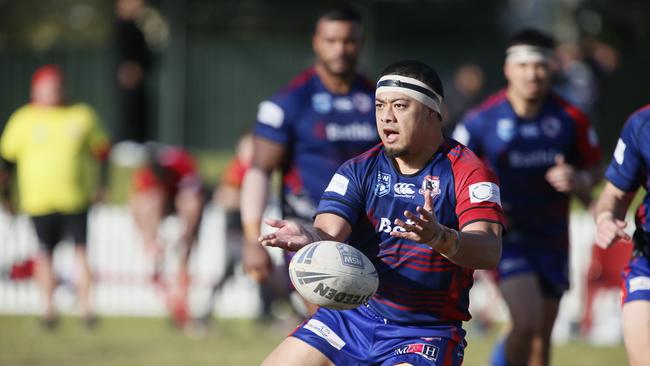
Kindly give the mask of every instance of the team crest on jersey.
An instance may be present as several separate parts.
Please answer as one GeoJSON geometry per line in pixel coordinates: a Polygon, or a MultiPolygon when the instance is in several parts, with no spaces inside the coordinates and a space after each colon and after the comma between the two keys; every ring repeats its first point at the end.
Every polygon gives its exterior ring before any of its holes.
{"type": "Polygon", "coordinates": [[[555,117],[549,116],[542,119],[541,124],[541,128],[544,135],[550,138],[555,138],[560,134],[561,130],[561,122],[555,117]]]}
{"type": "Polygon", "coordinates": [[[359,254],[359,252],[356,252],[350,249],[350,246],[346,245],[337,244],[336,247],[339,252],[342,264],[345,266],[356,267],[354,268],[364,269],[364,263],[362,258],[359,254]]]}
{"type": "Polygon", "coordinates": [[[497,136],[502,140],[507,142],[511,140],[514,136],[515,132],[515,125],[513,120],[507,119],[499,119],[497,122],[497,136]]]}
{"type": "Polygon", "coordinates": [[[430,194],[432,198],[433,197],[439,196],[441,192],[440,185],[440,180],[438,176],[426,176],[423,181],[419,193],[424,195],[426,190],[430,190],[431,192],[430,194]]]}
{"type": "Polygon", "coordinates": [[[352,99],[355,106],[359,112],[364,113],[364,114],[369,112],[372,108],[373,107],[371,98],[366,94],[362,93],[357,93],[353,95],[352,99]]]}
{"type": "Polygon", "coordinates": [[[317,93],[312,96],[312,106],[315,111],[322,114],[325,114],[330,112],[332,108],[332,100],[331,96],[327,93],[317,93]]]}
{"type": "Polygon", "coordinates": [[[390,186],[391,178],[389,174],[378,172],[377,179],[377,181],[375,189],[375,195],[379,197],[381,197],[389,193],[390,191],[390,186]]]}
{"type": "Polygon", "coordinates": [[[439,351],[438,347],[430,344],[422,343],[415,343],[402,346],[393,350],[395,355],[413,354],[417,354],[422,356],[427,359],[432,361],[436,361],[438,356],[439,351]]]}

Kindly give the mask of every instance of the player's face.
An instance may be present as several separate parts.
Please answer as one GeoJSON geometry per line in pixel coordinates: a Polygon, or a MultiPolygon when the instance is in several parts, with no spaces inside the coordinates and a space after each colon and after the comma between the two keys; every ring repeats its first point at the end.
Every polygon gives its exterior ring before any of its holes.
{"type": "Polygon", "coordinates": [[[544,97],[549,90],[551,78],[551,72],[548,64],[544,62],[509,62],[504,65],[504,71],[508,84],[508,88],[513,94],[526,100],[538,100],[544,97]]]}
{"type": "Polygon", "coordinates": [[[63,81],[59,76],[49,75],[51,76],[44,77],[37,81],[32,87],[31,95],[32,101],[38,104],[52,106],[61,104],[63,100],[63,81]]]}
{"type": "Polygon", "coordinates": [[[312,42],[317,61],[320,64],[329,72],[335,75],[344,75],[352,73],[355,71],[362,41],[362,34],[360,26],[354,22],[346,21],[339,21],[322,19],[318,22],[312,42]]]}
{"type": "Polygon", "coordinates": [[[386,151],[387,155],[391,157],[397,157],[404,156],[419,150],[427,144],[430,144],[429,133],[425,130],[433,127],[428,124],[435,112],[424,105],[399,92],[384,92],[376,96],[376,117],[377,129],[386,151]]]}

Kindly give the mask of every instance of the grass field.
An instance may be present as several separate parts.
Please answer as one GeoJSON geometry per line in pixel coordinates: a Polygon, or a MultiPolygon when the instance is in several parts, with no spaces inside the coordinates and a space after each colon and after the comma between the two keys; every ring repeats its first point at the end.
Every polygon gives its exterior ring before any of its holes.
{"type": "MultiPolygon", "coordinates": [[[[43,332],[35,317],[0,316],[0,366],[145,366],[188,365],[235,366],[258,365],[263,358],[285,335],[287,331],[245,320],[215,320],[215,329],[203,338],[190,338],[172,329],[166,319],[156,318],[103,318],[97,329],[91,332],[84,329],[78,318],[63,318],[58,329],[50,332],[43,332]]],[[[579,343],[557,346],[553,358],[553,365],[568,365],[609,366],[627,364],[623,346],[598,348],[579,343]]],[[[470,336],[464,365],[487,365],[488,356],[496,335],[496,330],[483,337],[472,336],[470,323],[470,336]]]]}

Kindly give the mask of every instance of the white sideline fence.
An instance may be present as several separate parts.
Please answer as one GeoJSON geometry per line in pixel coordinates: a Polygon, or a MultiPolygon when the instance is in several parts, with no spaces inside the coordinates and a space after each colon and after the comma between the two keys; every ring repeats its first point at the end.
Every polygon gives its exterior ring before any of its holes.
{"type": "MultiPolygon", "coordinates": [[[[159,316],[166,314],[163,298],[152,283],[153,264],[146,254],[126,205],[96,205],[89,214],[88,256],[95,278],[93,298],[97,313],[104,315],[159,316]]],[[[223,276],[229,246],[226,242],[224,212],[218,207],[209,204],[205,210],[198,242],[190,261],[192,284],[190,295],[190,311],[194,314],[203,313],[209,305],[218,317],[256,317],[261,309],[257,285],[245,275],[239,265],[235,274],[217,295],[213,304],[208,304],[211,285],[223,276]]],[[[0,211],[0,314],[38,314],[40,310],[39,295],[34,281],[11,281],[6,274],[12,264],[30,258],[36,253],[37,246],[30,220],[24,216],[12,217],[0,211]]],[[[593,219],[586,213],[580,212],[571,214],[571,288],[563,297],[553,339],[558,342],[570,340],[585,308],[586,277],[594,235],[593,219]]],[[[594,318],[589,340],[597,344],[615,344],[621,342],[622,336],[620,321],[620,290],[598,294],[594,308],[594,318]]],[[[74,253],[72,243],[61,243],[54,252],[54,265],[62,285],[55,291],[55,303],[62,313],[77,313],[74,292],[74,253]]],[[[478,280],[471,292],[471,309],[473,314],[487,314],[495,320],[505,320],[507,309],[494,294],[489,284],[478,280]]],[[[161,235],[170,244],[166,248],[164,274],[172,277],[178,260],[178,246],[173,244],[178,235],[179,223],[175,217],[170,217],[163,223],[161,235]]],[[[276,262],[281,261],[281,254],[277,250],[272,254],[276,262]]]]}

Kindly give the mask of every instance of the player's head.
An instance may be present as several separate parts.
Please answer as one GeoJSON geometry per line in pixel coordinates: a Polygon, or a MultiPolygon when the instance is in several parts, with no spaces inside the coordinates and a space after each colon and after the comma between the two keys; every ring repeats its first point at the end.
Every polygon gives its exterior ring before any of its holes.
{"type": "Polygon", "coordinates": [[[416,61],[407,60],[394,63],[385,68],[377,84],[376,95],[376,119],[378,132],[388,155],[394,157],[403,156],[431,144],[431,135],[439,133],[441,126],[441,118],[442,102],[444,94],[441,80],[435,70],[426,64],[416,61]]]}
{"type": "Polygon", "coordinates": [[[64,86],[63,74],[58,66],[54,65],[46,65],[37,69],[32,76],[31,87],[31,101],[36,104],[48,106],[55,106],[63,103],[64,97],[63,84],[64,86]]]}
{"type": "Polygon", "coordinates": [[[342,7],[327,11],[321,14],[316,21],[312,43],[316,58],[316,62],[325,68],[326,71],[334,75],[339,75],[343,76],[351,74],[355,71],[363,39],[361,23],[361,17],[358,11],[350,7],[342,7]]]}
{"type": "Polygon", "coordinates": [[[508,81],[508,88],[511,95],[531,101],[542,99],[550,89],[551,81],[551,71],[550,64],[552,60],[555,43],[553,39],[548,35],[533,29],[525,29],[512,36],[506,49],[506,54],[504,68],[504,72],[505,76],[508,81]]]}

